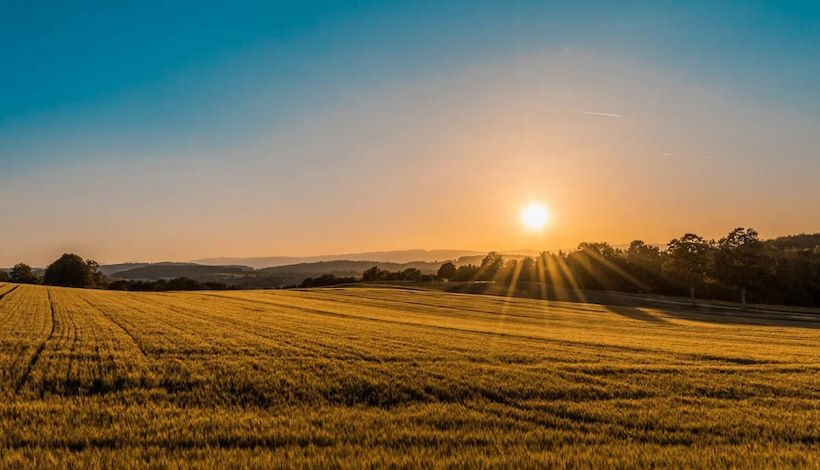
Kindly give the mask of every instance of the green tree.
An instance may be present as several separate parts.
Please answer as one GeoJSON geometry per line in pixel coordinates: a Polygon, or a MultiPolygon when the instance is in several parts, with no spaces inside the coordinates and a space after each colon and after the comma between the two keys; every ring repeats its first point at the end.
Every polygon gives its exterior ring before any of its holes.
{"type": "Polygon", "coordinates": [[[594,289],[623,290],[628,284],[628,279],[624,279],[624,273],[620,266],[625,262],[621,251],[604,242],[584,242],[579,244],[577,250],[567,256],[567,262],[576,281],[584,288],[594,289]]]}
{"type": "Polygon", "coordinates": [[[503,257],[500,253],[492,251],[488,253],[482,261],[481,265],[479,268],[479,279],[487,281],[492,280],[504,265],[503,257]]]}
{"type": "Polygon", "coordinates": [[[17,263],[12,269],[9,274],[9,279],[11,282],[25,284],[39,284],[39,278],[33,273],[32,269],[29,265],[22,263],[17,263]]]}
{"type": "Polygon", "coordinates": [[[462,265],[457,268],[456,273],[453,277],[453,280],[466,282],[470,281],[474,281],[478,276],[479,268],[473,265],[462,265]]]}
{"type": "Polygon", "coordinates": [[[659,272],[661,270],[663,258],[660,249],[656,246],[649,245],[641,240],[633,240],[626,252],[626,259],[628,264],[637,266],[659,272]]]}
{"type": "Polygon", "coordinates": [[[603,242],[583,242],[578,245],[577,251],[593,253],[599,257],[610,260],[616,258],[617,252],[609,243],[603,242]]]}
{"type": "Polygon", "coordinates": [[[411,267],[404,270],[400,273],[401,280],[412,281],[418,281],[421,279],[422,275],[421,271],[416,268],[411,267]]]}
{"type": "Polygon", "coordinates": [[[8,282],[9,280],[9,276],[7,272],[0,270],[0,282],[8,282]]]}
{"type": "Polygon", "coordinates": [[[772,274],[774,267],[772,259],[768,256],[756,231],[750,228],[739,227],[731,231],[726,237],[719,240],[715,254],[714,270],[716,279],[726,286],[740,290],[741,302],[746,304],[746,290],[761,287],[772,274]]]}
{"type": "Polygon", "coordinates": [[[534,282],[538,281],[537,266],[536,262],[533,258],[529,257],[524,257],[520,262],[518,278],[518,282],[524,283],[525,282],[534,282]]]}
{"type": "Polygon", "coordinates": [[[102,288],[106,288],[108,283],[106,278],[104,274],[100,271],[99,267],[99,263],[94,260],[88,259],[85,261],[91,271],[92,278],[93,282],[93,287],[102,288]]]}
{"type": "Polygon", "coordinates": [[[451,262],[447,262],[442,264],[437,273],[437,278],[449,280],[455,277],[457,270],[455,265],[451,262]]]}
{"type": "Polygon", "coordinates": [[[647,244],[640,240],[633,240],[625,253],[626,267],[629,273],[634,276],[642,282],[649,288],[656,289],[664,285],[662,274],[664,256],[659,247],[647,244]]]}
{"type": "Polygon", "coordinates": [[[363,274],[362,281],[377,281],[384,280],[385,276],[385,271],[381,270],[377,266],[373,266],[373,267],[366,270],[363,274]]]}
{"type": "Polygon", "coordinates": [[[671,279],[688,287],[690,292],[690,297],[694,300],[696,287],[702,285],[710,268],[712,257],[712,244],[698,235],[691,233],[687,233],[681,237],[671,240],[667,247],[667,259],[664,265],[664,271],[671,279]]]}
{"type": "Polygon", "coordinates": [[[44,282],[49,285],[86,288],[91,287],[102,287],[104,284],[104,277],[98,270],[99,265],[94,260],[84,260],[79,256],[75,254],[63,254],[62,256],[47,267],[44,277],[44,282]]]}

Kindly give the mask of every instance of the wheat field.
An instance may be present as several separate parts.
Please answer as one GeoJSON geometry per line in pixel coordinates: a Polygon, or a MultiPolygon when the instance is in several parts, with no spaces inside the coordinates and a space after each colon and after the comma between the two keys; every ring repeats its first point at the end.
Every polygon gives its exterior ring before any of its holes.
{"type": "Polygon", "coordinates": [[[553,302],[392,288],[351,288],[275,291],[136,293],[0,284],[0,462],[4,466],[43,466],[63,468],[217,466],[242,467],[299,466],[324,467],[400,466],[707,467],[820,467],[820,325],[812,315],[769,316],[553,302]]]}

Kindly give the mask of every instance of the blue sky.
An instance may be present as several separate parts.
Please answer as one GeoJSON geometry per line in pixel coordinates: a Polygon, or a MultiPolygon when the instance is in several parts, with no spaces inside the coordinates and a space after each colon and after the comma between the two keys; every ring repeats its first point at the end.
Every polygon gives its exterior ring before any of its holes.
{"type": "Polygon", "coordinates": [[[380,86],[499,55],[514,54],[545,46],[588,48],[650,61],[699,81],[716,82],[745,90],[761,98],[816,112],[820,107],[820,88],[815,85],[820,72],[820,5],[816,2],[354,2],[165,2],[150,4],[119,2],[65,2],[17,2],[4,6],[0,27],[0,69],[0,135],[5,143],[2,158],[8,165],[65,158],[53,146],[64,140],[83,153],[95,144],[76,141],[97,138],[114,146],[143,148],[143,138],[176,146],[203,140],[203,132],[217,143],[237,139],[339,93],[380,86]]]}
{"type": "MultiPolygon", "coordinates": [[[[122,178],[137,165],[183,165],[193,153],[231,168],[253,165],[259,158],[258,142],[293,133],[294,125],[343,106],[391,102],[384,93],[458,76],[454,89],[473,86],[469,72],[542,54],[589,54],[663,76],[683,85],[722,91],[763,114],[776,110],[815,129],[820,119],[820,3],[812,2],[294,2],[32,2],[3,2],[0,24],[0,138],[0,187],[22,182],[60,188],[48,175],[62,168],[105,168],[104,175],[122,178]]],[[[270,168],[299,171],[301,163],[293,150],[267,154],[270,168]]],[[[337,245],[282,246],[282,250],[311,251],[357,249],[352,240],[337,245]]],[[[817,148],[804,149],[814,141],[788,135],[784,136],[805,151],[792,158],[817,158],[817,148]]],[[[24,211],[46,210],[34,203],[29,207],[0,206],[4,217],[25,218],[24,211]]],[[[156,185],[135,183],[130,197],[150,196],[156,185]]],[[[313,168],[341,159],[329,149],[312,162],[313,168]]],[[[42,244],[54,247],[85,234],[69,231],[67,235],[42,244]]],[[[34,253],[43,248],[14,240],[20,252],[34,253]]],[[[529,80],[526,66],[518,66],[510,80],[529,80]]],[[[606,87],[606,76],[589,82],[593,94],[597,84],[606,87]]],[[[222,182],[242,190],[245,178],[222,182]]],[[[104,252],[105,257],[130,258],[131,254],[104,252]]],[[[190,254],[196,256],[235,254],[228,251],[190,254]]],[[[423,127],[424,117],[401,124],[423,127]]],[[[304,191],[322,193],[327,185],[308,187],[304,191]]],[[[457,245],[460,240],[441,238],[441,244],[457,245]]],[[[374,177],[392,173],[388,163],[374,177]]],[[[261,254],[284,254],[274,247],[261,254]]],[[[492,83],[482,93],[494,95],[492,83]]],[[[87,209],[99,217],[100,206],[87,209]]],[[[211,173],[202,183],[215,183],[211,173]]],[[[400,243],[416,245],[411,237],[400,243]]],[[[138,256],[153,256],[144,249],[138,256]]]]}

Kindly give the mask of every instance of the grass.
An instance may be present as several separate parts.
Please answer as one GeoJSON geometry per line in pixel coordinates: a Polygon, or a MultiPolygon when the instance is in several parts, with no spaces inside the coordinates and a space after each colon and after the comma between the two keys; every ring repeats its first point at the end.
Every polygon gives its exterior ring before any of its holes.
{"type": "Polygon", "coordinates": [[[570,303],[404,289],[366,287],[310,290],[165,293],[132,293],[0,284],[0,463],[4,466],[94,467],[105,466],[282,466],[345,467],[384,466],[727,467],[820,467],[820,324],[811,317],[779,321],[769,316],[757,323],[755,315],[570,303]]]}

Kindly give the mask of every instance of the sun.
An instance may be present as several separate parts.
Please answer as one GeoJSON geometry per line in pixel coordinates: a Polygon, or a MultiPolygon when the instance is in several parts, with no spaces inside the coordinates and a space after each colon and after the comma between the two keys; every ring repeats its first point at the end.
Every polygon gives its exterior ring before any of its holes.
{"type": "Polygon", "coordinates": [[[540,230],[549,223],[549,212],[546,206],[537,202],[532,202],[521,211],[521,221],[526,228],[532,230],[540,230]]]}

